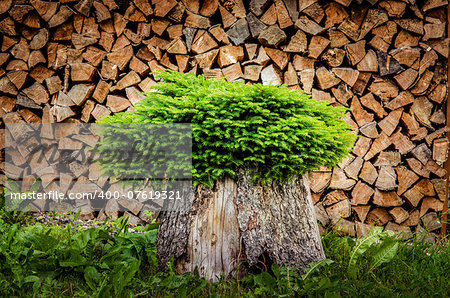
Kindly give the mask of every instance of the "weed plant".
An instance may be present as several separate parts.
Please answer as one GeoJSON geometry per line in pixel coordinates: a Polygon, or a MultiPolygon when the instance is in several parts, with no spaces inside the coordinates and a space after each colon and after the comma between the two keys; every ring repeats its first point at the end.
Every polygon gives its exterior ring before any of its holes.
{"type": "Polygon", "coordinates": [[[155,247],[157,223],[147,226],[142,233],[130,233],[127,218],[121,218],[106,225],[86,230],[72,223],[65,228],[37,223],[29,225],[6,222],[1,212],[0,221],[0,297],[65,297],[133,297],[137,296],[152,297],[268,297],[366,297],[447,297],[450,289],[450,246],[444,242],[432,245],[416,237],[410,240],[397,240],[392,233],[375,229],[365,238],[356,240],[331,233],[323,236],[323,243],[327,259],[311,265],[302,276],[294,268],[280,267],[274,263],[268,270],[249,275],[241,280],[231,277],[222,276],[219,282],[213,283],[197,277],[195,273],[178,275],[172,262],[167,272],[158,271],[155,247]]]}

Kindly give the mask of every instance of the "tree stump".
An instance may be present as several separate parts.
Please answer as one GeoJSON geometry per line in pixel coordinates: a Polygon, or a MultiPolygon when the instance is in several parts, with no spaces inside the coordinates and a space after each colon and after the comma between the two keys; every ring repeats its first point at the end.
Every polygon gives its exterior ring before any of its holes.
{"type": "Polygon", "coordinates": [[[252,182],[250,175],[240,171],[236,179],[226,178],[216,182],[212,190],[201,185],[195,188],[192,209],[188,212],[165,211],[160,213],[160,225],[157,242],[158,258],[162,267],[174,257],[178,273],[198,271],[199,275],[209,280],[216,281],[221,274],[227,275],[242,272],[259,262],[261,257],[268,257],[270,261],[282,265],[296,267],[302,270],[311,263],[325,259],[311,197],[308,181],[305,177],[298,177],[287,183],[273,182],[266,184],[252,182]]]}

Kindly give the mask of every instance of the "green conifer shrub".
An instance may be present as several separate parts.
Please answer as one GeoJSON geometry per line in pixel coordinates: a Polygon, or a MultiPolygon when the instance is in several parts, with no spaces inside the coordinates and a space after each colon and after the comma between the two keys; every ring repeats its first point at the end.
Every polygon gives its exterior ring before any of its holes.
{"type": "Polygon", "coordinates": [[[156,92],[146,93],[144,98],[133,110],[114,114],[101,119],[99,123],[192,123],[192,175],[195,184],[204,184],[211,187],[215,181],[227,175],[233,178],[238,168],[242,167],[252,172],[253,178],[263,182],[276,181],[284,181],[318,168],[319,166],[334,167],[350,153],[357,137],[350,131],[350,126],[343,119],[346,108],[329,106],[329,102],[317,101],[301,91],[290,90],[285,86],[264,86],[260,84],[249,85],[242,82],[229,83],[225,80],[205,79],[203,75],[184,74],[172,71],[157,73],[162,80],[155,86],[156,92]]]}

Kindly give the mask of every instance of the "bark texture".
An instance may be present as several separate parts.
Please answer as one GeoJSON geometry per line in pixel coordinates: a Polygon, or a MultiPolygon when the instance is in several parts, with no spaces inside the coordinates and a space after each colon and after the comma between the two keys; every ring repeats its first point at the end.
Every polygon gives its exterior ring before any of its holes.
{"type": "Polygon", "coordinates": [[[298,267],[302,270],[309,264],[325,258],[322,246],[307,179],[300,177],[288,183],[283,184],[276,182],[263,185],[251,182],[250,175],[240,173],[235,181],[229,178],[218,181],[212,190],[201,186],[196,189],[193,207],[190,213],[162,213],[158,241],[158,254],[162,265],[174,256],[179,273],[198,271],[200,275],[210,280],[215,280],[222,274],[236,273],[235,269],[256,265],[262,255],[268,256],[272,262],[282,265],[298,267]]]}

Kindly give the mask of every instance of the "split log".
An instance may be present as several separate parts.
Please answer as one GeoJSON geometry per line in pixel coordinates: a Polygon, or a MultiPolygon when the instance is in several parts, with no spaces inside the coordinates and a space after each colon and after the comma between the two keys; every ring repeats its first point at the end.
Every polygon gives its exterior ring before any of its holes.
{"type": "Polygon", "coordinates": [[[287,65],[289,58],[288,54],[280,50],[269,48],[265,48],[265,51],[271,60],[277,65],[280,70],[284,70],[287,65]]]}
{"type": "Polygon", "coordinates": [[[272,64],[263,69],[261,72],[261,78],[263,85],[277,85],[282,84],[283,80],[282,75],[279,69],[277,68],[272,64]]]}
{"type": "Polygon", "coordinates": [[[431,146],[433,142],[436,138],[438,138],[442,136],[449,131],[450,131],[450,128],[446,127],[448,126],[444,126],[444,127],[437,130],[431,133],[425,137],[425,141],[429,147],[430,146],[431,146]]]}
{"type": "Polygon", "coordinates": [[[404,71],[404,69],[396,59],[384,52],[378,50],[377,57],[380,75],[383,76],[391,75],[400,73],[400,72],[404,71]]]}
{"type": "Polygon", "coordinates": [[[405,47],[401,47],[391,51],[390,54],[393,58],[401,64],[414,69],[417,70],[419,69],[420,58],[421,56],[420,49],[418,48],[405,47]]]}
{"type": "Polygon", "coordinates": [[[344,191],[340,190],[336,190],[327,194],[324,198],[322,202],[322,205],[326,207],[329,206],[330,206],[342,201],[348,200],[348,198],[344,191]]]}
{"type": "Polygon", "coordinates": [[[416,173],[417,175],[427,178],[431,177],[430,176],[430,170],[426,169],[422,163],[416,159],[412,158],[408,158],[406,161],[410,169],[416,173]]]}
{"type": "Polygon", "coordinates": [[[315,22],[309,19],[308,17],[304,16],[300,16],[300,18],[295,22],[295,26],[296,28],[301,30],[308,34],[312,35],[316,35],[320,33],[325,29],[315,22]]]}
{"type": "Polygon", "coordinates": [[[408,91],[402,91],[399,95],[385,105],[385,107],[390,109],[391,110],[395,110],[399,108],[410,104],[414,102],[414,96],[408,91]]]}
{"type": "Polygon", "coordinates": [[[397,177],[395,172],[393,168],[389,166],[381,166],[376,183],[375,185],[378,189],[387,191],[389,190],[393,190],[398,187],[397,186],[396,181],[397,177]]]}
{"type": "Polygon", "coordinates": [[[375,189],[375,193],[373,199],[373,203],[381,207],[391,207],[400,206],[404,203],[403,202],[400,198],[395,192],[391,191],[385,192],[387,191],[381,191],[377,189],[375,189]]]}
{"type": "Polygon", "coordinates": [[[310,58],[317,59],[322,53],[325,49],[330,43],[331,42],[327,39],[323,37],[319,36],[313,36],[311,39],[308,50],[308,57],[310,58]]]}
{"type": "Polygon", "coordinates": [[[276,10],[278,22],[280,24],[280,28],[284,29],[293,25],[293,23],[289,15],[289,13],[283,1],[281,0],[274,0],[274,2],[276,10]]]}
{"type": "Polygon", "coordinates": [[[399,93],[398,88],[393,82],[389,80],[383,79],[380,77],[375,77],[373,82],[372,83],[369,88],[369,91],[380,98],[383,101],[388,101],[389,99],[397,97],[399,93]]]}
{"type": "Polygon", "coordinates": [[[397,194],[401,195],[402,194],[414,184],[419,178],[415,173],[409,170],[405,167],[404,166],[400,166],[400,167],[395,168],[397,174],[398,180],[398,185],[397,194]]]}
{"type": "Polygon", "coordinates": [[[94,89],[94,86],[92,85],[76,84],[78,85],[73,86],[68,93],[67,96],[72,102],[79,106],[81,106],[85,101],[92,93],[94,89]]]}
{"type": "Polygon", "coordinates": [[[417,19],[399,19],[394,21],[401,27],[406,30],[417,34],[422,35],[424,34],[424,30],[422,21],[417,19]]]}
{"type": "Polygon", "coordinates": [[[228,81],[234,81],[242,77],[243,75],[243,74],[240,63],[236,63],[227,67],[222,70],[224,77],[226,77],[228,81]]]}
{"type": "Polygon", "coordinates": [[[370,138],[367,138],[363,136],[360,136],[357,141],[354,148],[353,153],[360,157],[364,157],[364,156],[368,151],[371,146],[371,142],[372,142],[370,138]]]}
{"type": "Polygon", "coordinates": [[[391,218],[388,212],[383,208],[376,208],[371,211],[368,214],[365,222],[371,225],[382,226],[386,224],[391,218]]]}
{"type": "Polygon", "coordinates": [[[373,165],[377,167],[386,166],[396,166],[400,164],[401,162],[401,156],[399,152],[391,151],[382,151],[378,156],[373,165]]]}
{"type": "Polygon", "coordinates": [[[228,36],[228,37],[235,45],[239,45],[245,42],[251,35],[249,29],[248,24],[246,19],[242,18],[235,22],[226,32],[228,36]]]}
{"type": "Polygon", "coordinates": [[[379,137],[375,139],[369,151],[365,156],[364,158],[365,160],[369,160],[373,157],[380,152],[384,150],[391,145],[391,141],[387,135],[383,132],[381,132],[379,137]]]}
{"type": "Polygon", "coordinates": [[[102,118],[111,114],[111,111],[106,107],[102,105],[98,104],[97,104],[91,113],[93,117],[97,120],[101,119],[102,118]]]}
{"type": "Polygon", "coordinates": [[[332,2],[330,2],[325,8],[325,16],[326,14],[325,26],[326,28],[330,28],[341,23],[348,17],[348,13],[347,12],[343,7],[336,3],[332,2]]]}
{"type": "Polygon", "coordinates": [[[415,36],[411,34],[405,30],[401,30],[398,34],[395,40],[394,46],[396,47],[394,48],[409,47],[414,47],[418,46],[418,45],[420,38],[419,36],[415,36]]]}
{"type": "Polygon", "coordinates": [[[91,81],[95,73],[95,69],[92,65],[85,63],[75,63],[71,65],[71,77],[72,81],[78,82],[83,81],[91,81]]]}
{"type": "Polygon", "coordinates": [[[329,171],[326,172],[322,171],[314,171],[310,173],[309,181],[310,185],[310,189],[315,193],[319,193],[323,191],[329,184],[331,180],[331,172],[329,171]]]}
{"type": "Polygon", "coordinates": [[[401,108],[393,111],[386,117],[378,123],[379,127],[389,136],[392,134],[397,127],[402,115],[403,111],[401,108]]]}
{"type": "Polygon", "coordinates": [[[433,104],[425,97],[420,97],[415,99],[411,109],[414,115],[421,124],[427,127],[432,128],[431,122],[430,121],[431,113],[433,106],[433,104]]]}
{"type": "Polygon", "coordinates": [[[366,55],[365,44],[365,40],[363,40],[356,43],[346,45],[345,48],[347,52],[347,56],[351,64],[354,65],[358,64],[365,56],[366,55]]]}
{"type": "MultiPolygon", "coordinates": [[[[374,193],[374,191],[370,186],[363,182],[359,181],[358,182],[353,189],[351,195],[351,205],[365,205],[367,204],[374,193]]],[[[359,216],[360,220],[364,221],[365,220],[360,217],[359,216]]]]}
{"type": "Polygon", "coordinates": [[[361,171],[359,175],[359,178],[371,185],[373,185],[377,179],[378,177],[378,173],[375,167],[369,161],[365,161],[365,162],[361,171]]]}
{"type": "Polygon", "coordinates": [[[102,103],[105,99],[109,92],[111,85],[102,80],[100,80],[97,85],[92,96],[97,102],[102,103]]]}
{"type": "Polygon", "coordinates": [[[271,2],[267,0],[251,0],[249,6],[250,11],[254,13],[257,16],[261,16],[269,4],[271,2]]]}
{"type": "Polygon", "coordinates": [[[191,49],[195,54],[201,54],[218,47],[217,43],[214,39],[207,31],[199,30],[195,36],[195,37],[192,44],[191,49]]]}
{"type": "Polygon", "coordinates": [[[338,84],[340,81],[334,74],[324,67],[320,67],[320,68],[316,70],[316,76],[318,83],[319,88],[325,90],[323,89],[328,89],[338,84]]]}
{"type": "Polygon", "coordinates": [[[363,94],[366,87],[368,83],[372,76],[372,74],[368,72],[360,72],[358,78],[358,79],[353,87],[353,90],[356,94],[361,95],[363,94]]]}
{"type": "Polygon", "coordinates": [[[139,76],[136,72],[132,71],[131,71],[120,80],[118,82],[116,85],[110,88],[110,91],[113,92],[117,90],[122,90],[130,86],[137,85],[141,80],[139,76]]]}
{"type": "Polygon", "coordinates": [[[332,189],[339,189],[348,190],[352,188],[356,183],[356,181],[352,179],[347,178],[343,170],[339,169],[340,168],[335,168],[333,171],[331,182],[329,187],[332,189]]]}
{"type": "Polygon", "coordinates": [[[311,94],[315,73],[314,69],[305,69],[298,72],[300,80],[300,81],[302,84],[302,88],[307,94],[311,94]]]}
{"type": "Polygon", "coordinates": [[[364,162],[364,161],[362,158],[358,157],[356,157],[349,165],[345,167],[344,171],[347,176],[347,177],[351,178],[355,180],[358,180],[358,175],[361,169],[364,162]]]}
{"type": "Polygon", "coordinates": [[[425,166],[425,169],[436,175],[441,178],[445,176],[446,172],[447,171],[434,161],[430,159],[425,166]]]}
{"type": "Polygon", "coordinates": [[[321,59],[326,62],[329,66],[334,67],[336,67],[341,66],[344,61],[345,55],[345,51],[341,49],[335,48],[336,49],[329,48],[321,55],[321,59]]]}
{"type": "Polygon", "coordinates": [[[376,127],[377,125],[378,124],[374,121],[372,122],[371,122],[359,127],[359,130],[361,134],[369,138],[377,138],[379,135],[379,133],[376,127]]]}
{"type": "MultiPolygon", "coordinates": [[[[295,35],[293,35],[284,51],[289,52],[298,52],[303,53],[307,51],[307,42],[308,42],[306,34],[302,31],[298,30],[295,35]]],[[[264,44],[262,40],[261,42],[264,44]]],[[[260,37],[261,39],[261,34],[260,37]]]]}
{"type": "Polygon", "coordinates": [[[36,81],[33,85],[23,90],[23,93],[29,98],[33,100],[36,104],[40,105],[48,102],[49,100],[49,96],[47,91],[44,86],[37,82],[36,81]]]}
{"type": "Polygon", "coordinates": [[[413,187],[414,188],[411,188],[402,195],[412,207],[417,207],[424,196],[417,188],[413,187]]]}
{"type": "Polygon", "coordinates": [[[419,214],[419,210],[413,210],[413,211],[409,213],[409,217],[408,218],[403,224],[406,226],[417,226],[419,223],[420,218],[419,214]]]}
{"type": "Polygon", "coordinates": [[[330,206],[325,209],[328,215],[333,222],[335,222],[342,218],[347,218],[351,216],[351,206],[348,199],[345,199],[335,204],[330,206]]]}
{"type": "Polygon", "coordinates": [[[433,152],[432,157],[437,163],[442,165],[447,159],[448,157],[448,144],[449,142],[447,138],[440,138],[442,139],[438,139],[434,140],[433,145],[433,152]]]}
{"type": "Polygon", "coordinates": [[[348,17],[339,25],[338,29],[351,39],[354,41],[358,40],[359,34],[359,25],[354,22],[350,17],[348,17]]]}
{"type": "Polygon", "coordinates": [[[417,79],[418,73],[417,71],[411,68],[408,68],[408,69],[397,75],[394,78],[402,89],[405,90],[409,89],[417,79]]]}
{"type": "Polygon", "coordinates": [[[357,64],[357,67],[358,71],[371,72],[378,72],[378,62],[377,57],[374,51],[372,50],[368,50],[366,54],[362,60],[357,64]]]}
{"type": "Polygon", "coordinates": [[[419,216],[421,217],[425,215],[430,209],[436,211],[442,211],[443,209],[443,202],[437,199],[429,197],[423,199],[421,205],[420,212],[419,216]]]}
{"type": "MultiPolygon", "coordinates": [[[[195,59],[198,64],[198,67],[205,69],[208,69],[212,67],[214,62],[216,61],[216,58],[219,52],[219,50],[217,49],[215,49],[202,54],[200,54],[195,56],[195,59]]],[[[237,59],[236,59],[235,63],[239,60],[237,59]]],[[[222,60],[221,62],[218,63],[222,63],[222,60]]]]}
{"type": "Polygon", "coordinates": [[[371,229],[372,229],[372,226],[367,224],[361,223],[364,222],[370,209],[370,206],[354,206],[356,207],[352,207],[352,208],[357,214],[361,222],[356,221],[355,224],[355,228],[357,236],[360,238],[366,237],[371,229]]]}
{"type": "Polygon", "coordinates": [[[439,199],[442,201],[445,201],[446,191],[446,183],[444,179],[432,179],[431,182],[432,183],[437,194],[439,199]]]}
{"type": "Polygon", "coordinates": [[[390,210],[389,209],[389,213],[397,224],[400,224],[407,220],[409,216],[409,214],[406,210],[401,207],[396,207],[390,210]]]}
{"type": "Polygon", "coordinates": [[[369,93],[364,96],[360,98],[361,104],[366,107],[373,111],[377,116],[378,118],[382,118],[387,115],[386,111],[384,109],[378,101],[377,102],[372,94],[373,93],[369,93]]]}
{"type": "Polygon", "coordinates": [[[400,154],[405,154],[409,152],[414,149],[415,146],[413,142],[407,137],[403,134],[402,134],[400,129],[395,133],[390,136],[390,140],[394,146],[396,150],[398,150],[400,154]]]}
{"type": "Polygon", "coordinates": [[[380,3],[380,7],[384,8],[387,12],[390,17],[393,17],[398,18],[402,17],[405,12],[406,7],[406,3],[398,1],[384,1],[380,3]]]}
{"type": "Polygon", "coordinates": [[[330,46],[332,48],[334,48],[344,46],[350,43],[350,42],[346,36],[342,32],[334,30],[329,30],[328,33],[330,41],[331,41],[330,46]]]}
{"type": "Polygon", "coordinates": [[[119,96],[113,95],[109,95],[108,94],[106,103],[107,107],[112,111],[110,112],[119,112],[124,110],[131,106],[131,104],[129,100],[127,98],[119,96]]]}
{"type": "Polygon", "coordinates": [[[351,87],[353,87],[357,80],[359,76],[359,71],[349,68],[344,68],[340,67],[342,68],[333,68],[332,71],[334,74],[348,85],[351,87]]]}
{"type": "Polygon", "coordinates": [[[126,46],[126,47],[110,53],[106,55],[106,57],[109,61],[115,65],[121,70],[123,70],[133,55],[133,50],[131,46],[126,46]]]}
{"type": "Polygon", "coordinates": [[[291,62],[290,64],[289,62],[287,70],[284,75],[284,83],[288,85],[289,86],[293,86],[298,85],[299,81],[298,80],[298,76],[291,62]]]}
{"type": "Polygon", "coordinates": [[[367,112],[362,107],[360,102],[356,96],[354,96],[352,100],[350,108],[352,109],[352,113],[355,119],[359,126],[361,126],[370,122],[373,121],[374,117],[373,114],[367,112]]]}

